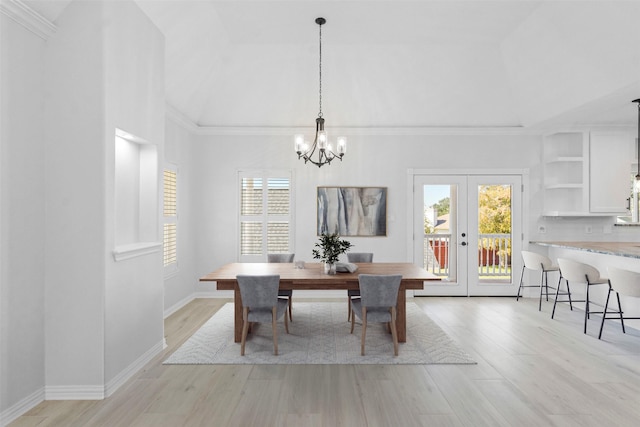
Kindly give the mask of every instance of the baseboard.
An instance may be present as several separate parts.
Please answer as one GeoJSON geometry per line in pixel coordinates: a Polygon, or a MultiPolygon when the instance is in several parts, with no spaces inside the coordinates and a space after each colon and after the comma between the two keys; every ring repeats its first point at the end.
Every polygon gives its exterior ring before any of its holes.
{"type": "Polygon", "coordinates": [[[168,318],[168,317],[176,312],[189,303],[195,298],[195,294],[191,294],[173,305],[165,310],[164,313],[164,319],[168,318]]]}
{"type": "Polygon", "coordinates": [[[130,365],[122,371],[106,384],[105,389],[105,397],[109,397],[127,381],[132,377],[157,355],[163,351],[164,347],[164,338],[163,340],[151,348],[130,365]]]}
{"type": "Polygon", "coordinates": [[[44,388],[41,388],[10,407],[1,413],[0,414],[0,426],[5,427],[18,418],[23,415],[43,401],[45,397],[45,393],[44,388]]]}
{"type": "Polygon", "coordinates": [[[45,400],[101,400],[112,395],[118,389],[148,363],[158,354],[162,352],[164,347],[164,340],[162,340],[146,352],[135,361],[117,375],[104,386],[99,385],[91,386],[45,386],[45,400]]]}
{"type": "Polygon", "coordinates": [[[105,396],[105,387],[102,385],[94,385],[92,386],[45,386],[45,400],[102,400],[105,396]]]}
{"type": "Polygon", "coordinates": [[[193,298],[233,298],[234,294],[235,293],[231,290],[226,290],[228,291],[198,291],[193,294],[193,298]]]}

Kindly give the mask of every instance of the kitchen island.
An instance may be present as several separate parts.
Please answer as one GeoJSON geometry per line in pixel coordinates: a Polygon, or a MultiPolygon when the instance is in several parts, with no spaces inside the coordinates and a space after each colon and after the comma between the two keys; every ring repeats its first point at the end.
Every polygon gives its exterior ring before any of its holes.
{"type": "Polygon", "coordinates": [[[553,248],[561,248],[570,249],[594,253],[640,259],[640,243],[636,242],[590,242],[576,241],[568,242],[552,241],[546,242],[532,241],[531,244],[553,248]]]}

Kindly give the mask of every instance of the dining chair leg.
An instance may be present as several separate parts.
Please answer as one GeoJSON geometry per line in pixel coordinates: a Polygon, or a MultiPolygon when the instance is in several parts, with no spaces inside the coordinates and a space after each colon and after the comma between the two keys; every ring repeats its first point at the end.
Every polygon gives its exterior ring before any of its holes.
{"type": "Polygon", "coordinates": [[[244,307],[243,310],[243,327],[241,341],[241,356],[244,356],[245,352],[245,344],[249,326],[248,317],[248,307],[244,307]]]}
{"type": "Polygon", "coordinates": [[[284,317],[284,321],[285,331],[288,335],[289,333],[288,322],[286,314],[282,317],[284,317]]]}
{"type": "Polygon", "coordinates": [[[272,325],[273,337],[274,351],[274,355],[278,355],[277,336],[277,330],[276,317],[277,311],[276,307],[272,307],[272,325]]]}
{"type": "Polygon", "coordinates": [[[289,320],[292,321],[292,296],[289,296],[288,301],[288,310],[289,320]]]}
{"type": "Polygon", "coordinates": [[[353,334],[355,322],[355,317],[352,313],[351,318],[351,326],[350,333],[353,334]]]}
{"type": "Polygon", "coordinates": [[[351,299],[348,295],[347,299],[348,305],[347,303],[348,309],[348,321],[350,321],[352,316],[351,299]]]}
{"type": "Polygon", "coordinates": [[[363,307],[362,310],[362,325],[361,346],[361,355],[364,356],[365,354],[365,340],[367,323],[366,315],[367,317],[367,312],[365,307],[363,307]]]}
{"type": "Polygon", "coordinates": [[[391,311],[391,331],[393,340],[394,348],[394,356],[398,356],[398,339],[397,335],[396,318],[396,308],[392,306],[391,311]]]}

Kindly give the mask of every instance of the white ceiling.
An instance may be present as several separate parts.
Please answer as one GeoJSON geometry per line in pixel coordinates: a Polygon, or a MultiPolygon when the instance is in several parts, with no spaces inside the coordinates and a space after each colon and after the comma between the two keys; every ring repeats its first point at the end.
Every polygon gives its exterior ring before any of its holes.
{"type": "MultiPolygon", "coordinates": [[[[640,1],[487,1],[483,0],[359,1],[285,1],[139,0],[135,1],[166,37],[166,102],[199,126],[233,127],[238,126],[263,127],[313,126],[318,110],[318,27],[313,20],[320,15],[328,20],[323,27],[322,108],[328,126],[353,127],[519,127],[569,126],[581,123],[634,125],[638,112],[631,100],[640,98],[640,1]]],[[[70,1],[66,0],[23,0],[53,23],[70,1]]]]}

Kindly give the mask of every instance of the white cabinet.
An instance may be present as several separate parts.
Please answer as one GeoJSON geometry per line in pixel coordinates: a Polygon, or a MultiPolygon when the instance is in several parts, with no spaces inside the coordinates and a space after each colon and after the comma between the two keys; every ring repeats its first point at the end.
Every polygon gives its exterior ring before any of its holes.
{"type": "Polygon", "coordinates": [[[630,194],[630,183],[631,167],[633,156],[633,139],[629,134],[617,132],[592,132],[590,136],[590,149],[589,153],[590,171],[589,191],[590,199],[590,213],[609,213],[618,215],[627,213],[627,199],[630,194]]]}
{"type": "Polygon", "coordinates": [[[544,216],[614,216],[626,213],[626,200],[629,196],[631,163],[633,158],[632,139],[627,132],[611,131],[594,131],[592,132],[560,132],[545,136],[543,142],[543,170],[544,216]]]}
{"type": "Polygon", "coordinates": [[[584,215],[588,210],[588,180],[589,160],[588,151],[589,147],[588,134],[580,132],[561,132],[545,136],[543,143],[543,174],[544,216],[573,216],[584,215]]]}

